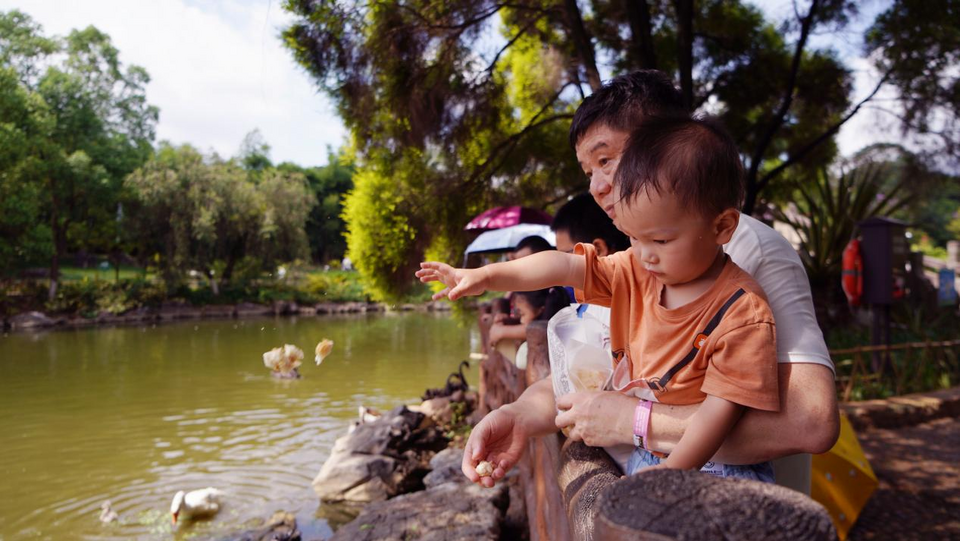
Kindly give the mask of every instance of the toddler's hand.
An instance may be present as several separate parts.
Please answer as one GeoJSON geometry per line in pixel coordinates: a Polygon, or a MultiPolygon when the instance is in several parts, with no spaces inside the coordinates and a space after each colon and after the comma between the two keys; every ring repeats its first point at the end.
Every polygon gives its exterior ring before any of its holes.
{"type": "Polygon", "coordinates": [[[432,296],[434,301],[446,297],[454,301],[463,296],[474,296],[483,294],[486,290],[483,284],[486,272],[481,269],[458,269],[444,263],[432,262],[421,262],[421,269],[415,273],[422,283],[438,281],[447,286],[441,291],[432,296]]]}

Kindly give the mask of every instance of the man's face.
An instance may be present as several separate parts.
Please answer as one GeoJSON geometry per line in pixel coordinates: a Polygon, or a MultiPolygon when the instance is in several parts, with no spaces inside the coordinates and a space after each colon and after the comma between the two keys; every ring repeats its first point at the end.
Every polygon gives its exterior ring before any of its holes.
{"type": "Polygon", "coordinates": [[[629,132],[615,130],[603,124],[597,124],[591,126],[577,144],[575,149],[579,164],[590,181],[589,191],[597,203],[607,214],[612,219],[616,220],[615,197],[613,186],[613,181],[615,173],[629,136],[629,132]]]}

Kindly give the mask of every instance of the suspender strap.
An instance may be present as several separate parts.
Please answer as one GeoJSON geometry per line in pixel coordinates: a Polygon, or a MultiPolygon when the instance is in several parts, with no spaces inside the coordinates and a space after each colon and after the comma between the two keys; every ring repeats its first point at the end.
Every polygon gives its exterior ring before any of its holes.
{"type": "Polygon", "coordinates": [[[682,360],[667,371],[658,381],[660,387],[664,389],[671,378],[694,359],[699,351],[703,341],[713,332],[720,323],[724,315],[735,302],[746,293],[742,288],[736,291],[723,305],[709,322],[706,327],[696,338],[694,345],[690,351],[682,360]]]}

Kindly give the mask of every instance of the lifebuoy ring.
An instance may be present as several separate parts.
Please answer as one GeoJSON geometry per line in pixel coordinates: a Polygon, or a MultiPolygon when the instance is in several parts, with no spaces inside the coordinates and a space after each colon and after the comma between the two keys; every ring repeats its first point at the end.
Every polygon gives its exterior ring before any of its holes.
{"type": "Polygon", "coordinates": [[[849,304],[854,307],[859,307],[861,302],[861,298],[863,291],[863,264],[860,252],[860,243],[858,239],[854,238],[848,243],[843,252],[842,261],[842,272],[841,281],[843,290],[847,298],[849,304]]]}

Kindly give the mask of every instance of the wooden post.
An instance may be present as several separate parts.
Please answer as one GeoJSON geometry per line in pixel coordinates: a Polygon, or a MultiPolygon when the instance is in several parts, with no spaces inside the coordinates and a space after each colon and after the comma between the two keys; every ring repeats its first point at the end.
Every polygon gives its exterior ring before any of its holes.
{"type": "MultiPolygon", "coordinates": [[[[558,472],[560,461],[561,436],[558,432],[547,436],[532,439],[521,463],[521,472],[526,501],[527,514],[531,541],[569,541],[573,540],[565,511],[563,495],[558,484],[558,472]]],[[[545,378],[550,377],[549,355],[547,343],[546,322],[535,321],[527,326],[527,342],[528,352],[525,382],[527,387],[545,378]]]]}
{"type": "Polygon", "coordinates": [[[773,484],[738,479],[720,478],[694,471],[656,469],[637,474],[615,482],[602,491],[595,506],[597,518],[593,538],[606,541],[688,539],[715,539],[751,541],[762,539],[817,541],[831,541],[838,537],[829,515],[823,506],[801,493],[773,484]]]}

